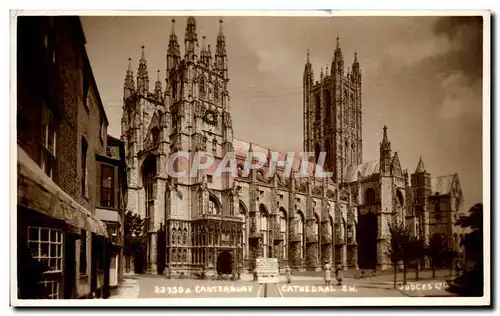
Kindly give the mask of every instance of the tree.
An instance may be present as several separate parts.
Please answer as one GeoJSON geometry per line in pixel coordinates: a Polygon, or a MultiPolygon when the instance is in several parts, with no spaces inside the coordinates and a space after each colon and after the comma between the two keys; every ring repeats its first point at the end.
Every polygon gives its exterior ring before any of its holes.
{"type": "Polygon", "coordinates": [[[414,252],[416,245],[414,237],[411,236],[411,232],[408,228],[404,227],[402,233],[400,237],[400,241],[402,249],[403,274],[403,284],[406,284],[407,280],[407,269],[410,262],[415,259],[415,254],[414,252]]]}
{"type": "Polygon", "coordinates": [[[443,257],[443,252],[445,248],[446,250],[447,244],[446,246],[446,241],[441,234],[434,234],[431,238],[429,242],[429,245],[426,250],[426,254],[431,258],[431,262],[432,274],[433,279],[435,279],[435,270],[437,265],[440,264],[443,257]]]}
{"type": "MultiPolygon", "coordinates": [[[[125,215],[124,224],[124,251],[127,257],[133,256],[144,253],[144,240],[143,236],[145,220],[141,218],[139,214],[136,214],[130,211],[126,211],[125,215]]],[[[137,265],[140,262],[136,262],[136,268],[138,268],[137,265]]],[[[138,269],[142,271],[142,268],[138,269]]]]}
{"type": "Polygon", "coordinates": [[[443,252],[443,257],[447,265],[448,263],[449,267],[450,275],[451,277],[453,274],[454,262],[458,255],[458,253],[455,249],[449,248],[443,252]]]}
{"type": "Polygon", "coordinates": [[[473,263],[472,269],[467,269],[464,273],[453,280],[449,289],[449,291],[456,293],[463,296],[483,296],[484,290],[484,277],[483,230],[483,207],[482,203],[476,203],[469,211],[469,216],[462,216],[457,222],[457,224],[464,228],[469,228],[471,231],[465,235],[465,238],[462,243],[465,248],[466,258],[473,263]]]}
{"type": "Polygon", "coordinates": [[[125,215],[124,224],[124,244],[127,245],[133,244],[136,238],[137,237],[142,236],[143,231],[144,227],[144,219],[141,219],[140,215],[134,213],[130,211],[126,211],[125,215]]]}
{"type": "Polygon", "coordinates": [[[404,277],[404,283],[406,283],[406,265],[408,262],[410,256],[409,254],[411,235],[409,230],[405,228],[401,222],[396,224],[389,224],[390,241],[387,253],[390,259],[394,269],[394,288],[396,288],[397,278],[397,266],[401,260],[403,261],[404,277]]]}
{"type": "Polygon", "coordinates": [[[415,278],[418,282],[419,276],[420,262],[422,258],[424,255],[424,245],[423,241],[415,237],[412,237],[410,243],[410,250],[409,248],[410,255],[410,259],[415,261],[415,278]]]}
{"type": "Polygon", "coordinates": [[[456,225],[459,225],[463,228],[468,228],[472,231],[466,234],[462,244],[465,248],[468,259],[476,263],[483,264],[483,207],[482,203],[476,203],[469,211],[469,216],[463,216],[457,221],[456,225]]]}

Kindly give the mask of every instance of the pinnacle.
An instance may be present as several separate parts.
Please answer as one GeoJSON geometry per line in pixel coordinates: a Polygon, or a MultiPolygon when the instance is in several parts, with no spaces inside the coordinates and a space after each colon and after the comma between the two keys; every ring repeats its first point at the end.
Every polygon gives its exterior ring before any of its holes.
{"type": "Polygon", "coordinates": [[[388,142],[387,129],[387,128],[384,124],[383,131],[383,142],[388,142]]]}
{"type": "Polygon", "coordinates": [[[426,171],[425,168],[422,157],[421,155],[417,166],[417,167],[415,171],[415,173],[424,173],[426,171]]]}

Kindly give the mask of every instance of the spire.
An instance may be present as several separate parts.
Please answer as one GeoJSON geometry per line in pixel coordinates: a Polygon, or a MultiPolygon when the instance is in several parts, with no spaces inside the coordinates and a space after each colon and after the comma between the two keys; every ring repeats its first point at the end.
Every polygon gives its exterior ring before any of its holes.
{"type": "Polygon", "coordinates": [[[340,45],[340,40],[338,35],[337,34],[336,43],[336,48],[334,54],[334,62],[338,62],[343,64],[343,59],[341,50],[340,45]]]}
{"type": "Polygon", "coordinates": [[[161,100],[162,96],[162,84],[160,78],[160,71],[158,68],[157,73],[157,79],[155,83],[155,87],[154,92],[155,97],[157,100],[161,100]]]}
{"type": "Polygon", "coordinates": [[[131,95],[134,90],[135,92],[135,86],[134,81],[132,68],[131,64],[132,60],[131,58],[128,58],[128,68],[126,72],[126,75],[124,85],[124,98],[126,99],[131,95]]]}
{"type": "Polygon", "coordinates": [[[386,174],[390,173],[390,168],[392,160],[392,157],[391,144],[388,139],[387,132],[387,128],[384,124],[383,131],[383,138],[381,143],[380,144],[380,171],[382,174],[386,174]]]}
{"type": "Polygon", "coordinates": [[[221,18],[219,21],[219,32],[218,36],[224,37],[223,30],[223,21],[221,18]]]}
{"type": "Polygon", "coordinates": [[[357,57],[357,52],[355,52],[354,59],[352,67],[352,77],[353,81],[357,81],[360,82],[361,80],[361,75],[360,66],[357,57]]]}
{"type": "Polygon", "coordinates": [[[172,25],[171,32],[171,36],[174,35],[175,37],[175,21],[176,23],[175,19],[172,19],[172,25]]]}
{"type": "Polygon", "coordinates": [[[312,71],[311,72],[312,66],[310,60],[310,53],[308,48],[307,47],[306,54],[306,61],[305,68],[304,72],[307,73],[305,72],[311,73],[312,71]]]}
{"type": "Polygon", "coordinates": [[[206,37],[204,36],[202,36],[202,48],[200,54],[200,60],[207,68],[209,65],[209,54],[206,47],[206,37]]]}
{"type": "Polygon", "coordinates": [[[227,57],[226,48],[225,37],[223,33],[223,21],[221,18],[219,21],[220,24],[219,29],[219,34],[217,38],[217,44],[215,56],[215,63],[216,69],[220,72],[225,76],[227,75],[227,57]]]}
{"type": "MultiPolygon", "coordinates": [[[[170,36],[169,41],[167,52],[167,72],[174,67],[179,64],[180,60],[180,50],[177,37],[175,33],[175,19],[172,19],[172,31],[170,36]]],[[[168,74],[167,77],[168,79],[168,74]]]]}
{"type": "Polygon", "coordinates": [[[202,50],[205,51],[206,51],[206,36],[202,36],[202,50]]]}
{"type": "Polygon", "coordinates": [[[310,53],[308,47],[306,50],[306,62],[304,70],[303,84],[312,86],[313,77],[312,66],[310,60],[310,53]]]}
{"type": "Polygon", "coordinates": [[[421,155],[417,166],[417,167],[415,171],[415,173],[424,173],[426,172],[422,157],[421,155]]]}
{"type": "Polygon", "coordinates": [[[137,75],[137,88],[139,93],[145,95],[146,95],[149,90],[149,80],[147,68],[147,62],[145,58],[145,49],[144,45],[140,47],[142,48],[141,54],[141,58],[139,62],[139,65],[137,75]]]}
{"type": "Polygon", "coordinates": [[[198,39],[196,29],[196,21],[194,17],[190,16],[187,21],[187,24],[185,34],[185,56],[188,62],[194,62],[196,56],[195,47],[198,46],[198,39]]]}

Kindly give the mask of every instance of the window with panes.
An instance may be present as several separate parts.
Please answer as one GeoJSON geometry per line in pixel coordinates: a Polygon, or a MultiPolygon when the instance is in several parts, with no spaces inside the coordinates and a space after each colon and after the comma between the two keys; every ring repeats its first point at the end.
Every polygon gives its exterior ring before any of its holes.
{"type": "Polygon", "coordinates": [[[48,299],[59,299],[59,290],[60,284],[57,278],[52,277],[53,274],[62,274],[63,270],[63,239],[64,235],[61,230],[42,227],[28,227],[28,244],[32,258],[38,260],[43,265],[46,270],[40,283],[46,288],[46,294],[48,299]]]}

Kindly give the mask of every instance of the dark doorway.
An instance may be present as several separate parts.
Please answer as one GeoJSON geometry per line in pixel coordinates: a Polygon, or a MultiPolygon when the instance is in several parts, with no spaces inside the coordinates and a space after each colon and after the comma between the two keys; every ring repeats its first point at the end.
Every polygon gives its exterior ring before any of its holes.
{"type": "Polygon", "coordinates": [[[227,251],[223,251],[218,255],[217,262],[217,273],[220,274],[231,274],[232,272],[232,263],[233,265],[231,253],[227,251]]]}
{"type": "Polygon", "coordinates": [[[100,246],[98,242],[98,237],[96,234],[92,233],[91,254],[91,267],[90,292],[93,293],[96,291],[97,287],[97,280],[98,260],[99,252],[100,246]]]}
{"type": "Polygon", "coordinates": [[[377,215],[373,213],[369,212],[367,214],[359,216],[359,223],[357,231],[358,253],[358,264],[360,269],[376,269],[377,257],[377,236],[378,232],[377,219],[377,215]]]}
{"type": "Polygon", "coordinates": [[[75,243],[76,239],[74,235],[67,234],[65,241],[64,254],[65,258],[64,263],[64,299],[70,299],[75,298],[76,294],[75,288],[76,278],[76,260],[75,243]]]}
{"type": "Polygon", "coordinates": [[[165,266],[166,252],[166,236],[165,231],[163,225],[158,232],[157,251],[157,271],[158,275],[163,275],[164,270],[165,266]]]}

